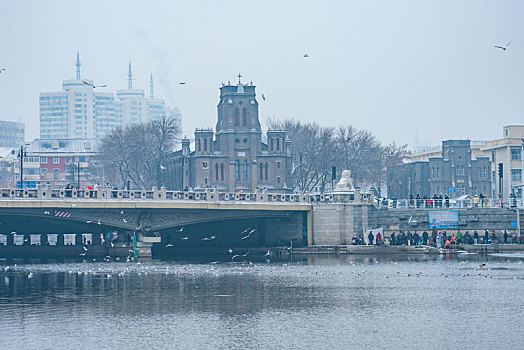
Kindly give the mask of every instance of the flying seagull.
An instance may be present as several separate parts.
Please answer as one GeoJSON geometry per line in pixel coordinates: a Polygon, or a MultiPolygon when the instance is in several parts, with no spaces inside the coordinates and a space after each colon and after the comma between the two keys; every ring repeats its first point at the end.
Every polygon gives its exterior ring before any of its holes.
{"type": "Polygon", "coordinates": [[[50,212],[48,211],[44,211],[45,216],[46,215],[50,215],[50,212]]]}
{"type": "Polygon", "coordinates": [[[270,256],[271,254],[269,249],[265,255],[266,256],[270,256]]]}
{"type": "Polygon", "coordinates": [[[172,244],[168,244],[164,247],[172,247],[175,245],[172,244]]]}
{"type": "Polygon", "coordinates": [[[0,71],[1,74],[3,72],[7,70],[5,68],[1,68],[0,71]]]}
{"type": "Polygon", "coordinates": [[[95,85],[84,80],[83,79],[83,83],[90,86],[94,88],[101,87],[107,87],[107,85],[95,85]]]}
{"type": "Polygon", "coordinates": [[[187,83],[185,82],[179,82],[179,85],[184,85],[187,83]]]}
{"type": "Polygon", "coordinates": [[[309,54],[307,53],[303,55],[304,58],[308,58],[309,56],[309,54]]]}
{"type": "Polygon", "coordinates": [[[182,232],[184,227],[182,227],[178,230],[176,231],[178,232],[182,232]]]}
{"type": "Polygon", "coordinates": [[[261,95],[261,96],[264,101],[266,100],[266,98],[264,94],[261,95]]]}
{"type": "Polygon", "coordinates": [[[493,47],[500,49],[501,49],[505,51],[509,45],[510,45],[511,41],[507,43],[506,46],[500,46],[496,45],[493,47]]]}
{"type": "Polygon", "coordinates": [[[129,222],[124,218],[123,217],[123,222],[125,223],[129,222]]]}
{"type": "Polygon", "coordinates": [[[246,254],[241,254],[233,255],[232,257],[232,261],[237,257],[245,257],[250,253],[248,252],[244,253],[246,254]]]}
{"type": "Polygon", "coordinates": [[[162,165],[160,165],[160,169],[162,170],[166,170],[166,167],[162,165]]]}
{"type": "Polygon", "coordinates": [[[183,237],[182,240],[188,240],[188,237],[183,237]]]}

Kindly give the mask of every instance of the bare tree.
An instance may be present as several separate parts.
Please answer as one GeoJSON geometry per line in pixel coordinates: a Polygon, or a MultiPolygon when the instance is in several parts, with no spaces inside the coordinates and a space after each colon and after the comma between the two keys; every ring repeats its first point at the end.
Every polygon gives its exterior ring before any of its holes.
{"type": "Polygon", "coordinates": [[[117,182],[121,181],[124,186],[129,183],[140,189],[149,189],[153,186],[161,187],[165,181],[165,172],[168,161],[172,155],[178,140],[180,132],[174,119],[169,117],[163,118],[140,124],[136,124],[123,128],[117,128],[103,138],[99,145],[100,161],[104,167],[106,175],[110,181],[117,182]]]}

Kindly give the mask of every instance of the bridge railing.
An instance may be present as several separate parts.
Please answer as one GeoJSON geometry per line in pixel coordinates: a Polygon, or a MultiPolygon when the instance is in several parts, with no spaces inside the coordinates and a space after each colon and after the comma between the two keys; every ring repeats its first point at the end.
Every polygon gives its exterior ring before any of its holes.
{"type": "Polygon", "coordinates": [[[217,202],[263,202],[294,203],[337,203],[341,202],[372,205],[373,197],[371,193],[362,193],[358,190],[347,192],[339,192],[322,194],[302,193],[272,193],[265,190],[258,190],[253,193],[239,192],[220,192],[214,189],[207,189],[203,191],[170,191],[163,187],[159,189],[154,187],[150,190],[120,190],[95,186],[93,189],[55,189],[48,187],[38,187],[34,189],[16,189],[8,188],[0,189],[0,200],[15,199],[42,199],[51,200],[56,199],[117,200],[183,200],[217,202]]]}
{"type": "Polygon", "coordinates": [[[419,209],[423,208],[430,209],[443,209],[472,208],[524,208],[524,199],[516,198],[485,198],[477,200],[469,199],[398,199],[385,199],[375,198],[374,205],[378,208],[396,208],[419,209]]]}

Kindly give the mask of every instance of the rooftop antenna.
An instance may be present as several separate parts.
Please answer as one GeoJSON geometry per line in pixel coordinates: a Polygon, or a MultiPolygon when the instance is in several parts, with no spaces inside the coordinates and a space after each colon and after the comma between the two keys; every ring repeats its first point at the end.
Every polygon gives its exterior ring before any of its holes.
{"type": "Polygon", "coordinates": [[[77,52],[76,61],[75,67],[76,65],[76,80],[80,80],[81,79],[80,72],[80,68],[81,64],[78,50],[77,52]]]}
{"type": "Polygon", "coordinates": [[[132,76],[133,76],[132,72],[131,61],[129,61],[128,72],[128,89],[131,90],[132,88],[132,76]]]}
{"type": "Polygon", "coordinates": [[[153,75],[151,72],[150,79],[150,98],[153,99],[154,97],[154,86],[153,79],[153,75]]]}

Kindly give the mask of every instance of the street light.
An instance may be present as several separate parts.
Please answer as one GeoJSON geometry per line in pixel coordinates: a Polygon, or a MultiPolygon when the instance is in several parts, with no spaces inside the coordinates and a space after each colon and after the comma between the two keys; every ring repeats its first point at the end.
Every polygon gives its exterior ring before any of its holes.
{"type": "Polygon", "coordinates": [[[21,148],[20,149],[18,153],[18,156],[20,160],[20,187],[22,190],[24,185],[23,182],[23,165],[24,157],[26,157],[27,156],[25,147],[23,145],[19,147],[21,148]]]}

